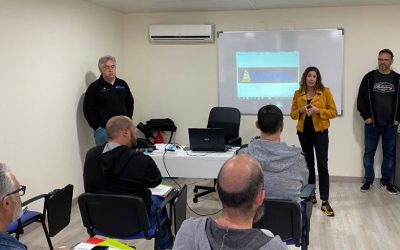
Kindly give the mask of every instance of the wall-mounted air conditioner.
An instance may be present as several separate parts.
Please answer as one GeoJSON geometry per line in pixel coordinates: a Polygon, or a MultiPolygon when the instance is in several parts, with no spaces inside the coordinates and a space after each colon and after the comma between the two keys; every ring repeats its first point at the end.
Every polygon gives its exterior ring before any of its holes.
{"type": "Polygon", "coordinates": [[[150,41],[155,43],[162,42],[195,42],[210,43],[214,42],[214,25],[210,24],[188,25],[179,25],[155,24],[149,26],[149,37],[150,41]]]}

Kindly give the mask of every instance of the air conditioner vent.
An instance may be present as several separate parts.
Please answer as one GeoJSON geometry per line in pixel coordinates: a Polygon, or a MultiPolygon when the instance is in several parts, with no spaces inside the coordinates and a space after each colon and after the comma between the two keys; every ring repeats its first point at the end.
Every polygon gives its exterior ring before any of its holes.
{"type": "Polygon", "coordinates": [[[149,25],[149,38],[151,42],[195,42],[210,43],[214,42],[214,27],[212,24],[192,25],[174,25],[159,24],[155,25],[149,25]]]}

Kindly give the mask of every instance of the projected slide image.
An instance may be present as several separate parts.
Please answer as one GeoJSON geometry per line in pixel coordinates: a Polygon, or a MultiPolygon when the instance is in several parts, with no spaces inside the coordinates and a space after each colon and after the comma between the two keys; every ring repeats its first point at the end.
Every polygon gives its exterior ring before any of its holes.
{"type": "Polygon", "coordinates": [[[293,67],[289,68],[279,67],[275,67],[273,68],[238,68],[239,80],[238,78],[239,83],[280,83],[293,82],[297,81],[298,77],[298,68],[293,67]]]}
{"type": "Polygon", "coordinates": [[[298,89],[299,75],[299,60],[300,54],[297,50],[292,52],[236,52],[237,82],[237,97],[241,99],[283,98],[287,98],[292,96],[294,91],[298,89]]]}

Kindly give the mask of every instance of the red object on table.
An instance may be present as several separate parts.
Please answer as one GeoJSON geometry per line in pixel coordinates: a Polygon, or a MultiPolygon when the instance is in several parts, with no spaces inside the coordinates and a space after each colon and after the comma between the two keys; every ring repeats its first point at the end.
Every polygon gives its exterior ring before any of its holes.
{"type": "Polygon", "coordinates": [[[154,143],[156,144],[160,144],[164,143],[164,139],[160,131],[159,130],[157,134],[154,138],[154,143]]]}
{"type": "Polygon", "coordinates": [[[99,238],[95,237],[91,237],[93,238],[90,238],[86,241],[84,242],[87,243],[96,245],[104,241],[104,239],[99,238]]]}

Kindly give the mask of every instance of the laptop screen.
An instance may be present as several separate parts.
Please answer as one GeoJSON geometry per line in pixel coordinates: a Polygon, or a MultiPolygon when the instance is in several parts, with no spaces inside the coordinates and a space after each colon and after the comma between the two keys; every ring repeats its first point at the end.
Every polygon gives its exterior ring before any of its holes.
{"type": "Polygon", "coordinates": [[[222,128],[188,128],[189,135],[190,150],[194,151],[226,151],[224,129],[222,128]]]}

